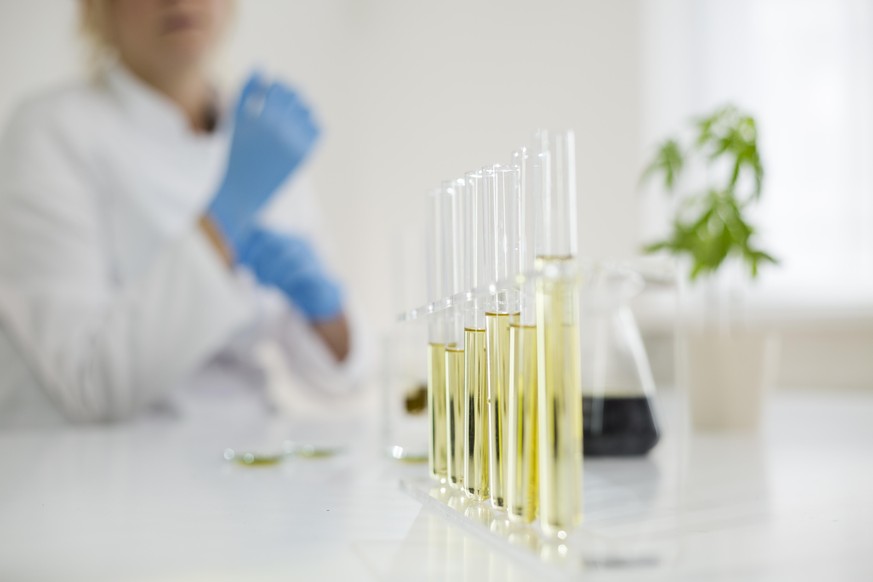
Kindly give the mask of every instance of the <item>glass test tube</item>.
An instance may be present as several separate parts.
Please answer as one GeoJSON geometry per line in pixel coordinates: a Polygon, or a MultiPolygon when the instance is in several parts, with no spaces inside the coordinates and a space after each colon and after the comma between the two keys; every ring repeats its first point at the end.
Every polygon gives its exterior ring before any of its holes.
{"type": "Polygon", "coordinates": [[[518,312],[510,317],[510,341],[508,402],[507,406],[506,505],[510,520],[529,524],[536,518],[538,506],[538,426],[536,283],[530,276],[535,268],[534,244],[538,210],[537,206],[540,199],[538,157],[529,155],[527,147],[513,153],[512,165],[518,170],[518,211],[516,215],[518,238],[518,244],[514,258],[517,270],[524,277],[519,289],[518,312]]]}
{"type": "MultiPolygon", "coordinates": [[[[430,475],[436,479],[443,480],[447,479],[446,392],[446,381],[445,354],[447,335],[445,314],[440,312],[431,316],[428,322],[428,384],[427,388],[428,406],[428,463],[430,475]]],[[[428,193],[427,234],[427,277],[428,301],[432,303],[441,301],[446,297],[445,266],[445,250],[443,221],[444,215],[442,208],[447,203],[445,190],[437,189],[428,193]]]]}
{"type": "Polygon", "coordinates": [[[464,412],[466,404],[464,390],[465,361],[464,340],[464,321],[463,302],[457,300],[465,290],[464,269],[464,208],[465,184],[463,178],[443,184],[443,188],[446,194],[442,208],[443,216],[444,240],[446,244],[445,261],[445,278],[448,294],[454,299],[446,315],[447,341],[445,353],[446,399],[447,474],[448,482],[455,487],[463,488],[465,463],[464,454],[465,431],[464,424],[464,412]]]}
{"type": "Polygon", "coordinates": [[[563,539],[582,520],[582,397],[581,393],[578,294],[573,261],[577,252],[575,162],[574,134],[570,132],[554,134],[542,131],[536,135],[533,153],[540,157],[541,171],[541,213],[537,231],[536,262],[539,273],[536,290],[539,412],[539,498],[540,524],[545,533],[563,539]]]}
{"type": "Polygon", "coordinates": [[[487,378],[489,410],[488,421],[489,443],[489,481],[491,504],[497,508],[505,508],[507,415],[509,372],[509,329],[511,316],[517,313],[517,294],[508,281],[509,275],[516,275],[513,259],[518,243],[517,216],[517,171],[511,166],[495,165],[484,178],[487,209],[486,237],[489,248],[486,256],[493,289],[486,312],[486,350],[488,366],[487,378]]]}
{"type": "Polygon", "coordinates": [[[464,213],[465,235],[465,268],[467,286],[473,293],[465,311],[464,328],[465,362],[464,457],[464,486],[470,496],[483,500],[489,496],[487,418],[487,364],[484,302],[480,295],[482,285],[486,283],[485,253],[487,252],[484,228],[485,221],[484,170],[465,174],[465,204],[464,213]]]}

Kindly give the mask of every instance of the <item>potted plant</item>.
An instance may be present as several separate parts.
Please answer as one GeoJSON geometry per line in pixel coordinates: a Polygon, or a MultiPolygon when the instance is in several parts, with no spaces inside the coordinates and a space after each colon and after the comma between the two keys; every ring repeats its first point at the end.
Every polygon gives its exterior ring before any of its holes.
{"type": "Polygon", "coordinates": [[[742,265],[749,278],[756,279],[762,266],[779,263],[773,256],[758,246],[755,229],[749,218],[749,209],[761,199],[765,172],[759,152],[757,123],[752,116],[732,105],[726,105],[703,117],[692,120],[691,135],[685,141],[672,137],[659,145],[651,162],[643,172],[642,181],[657,181],[665,193],[676,197],[675,212],[669,234],[663,239],[647,245],[643,250],[648,253],[667,252],[675,256],[685,268],[694,295],[704,294],[704,309],[695,312],[691,318],[682,317],[680,351],[685,357],[684,370],[689,389],[693,422],[697,428],[757,427],[760,417],[762,396],[773,357],[773,341],[765,334],[745,326],[734,304],[735,298],[725,286],[725,273],[742,265]]]}

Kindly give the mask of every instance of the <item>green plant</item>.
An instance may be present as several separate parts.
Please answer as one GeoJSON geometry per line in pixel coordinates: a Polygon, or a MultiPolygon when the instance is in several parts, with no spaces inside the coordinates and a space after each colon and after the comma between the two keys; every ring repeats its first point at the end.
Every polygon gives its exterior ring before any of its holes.
{"type": "Polygon", "coordinates": [[[643,251],[650,253],[664,250],[676,255],[688,255],[692,262],[690,276],[692,281],[701,275],[715,273],[729,256],[737,256],[745,262],[752,278],[756,277],[761,263],[779,263],[774,257],[756,246],[753,241],[755,230],[746,217],[748,207],[760,200],[764,173],[757,142],[758,133],[755,119],[730,104],[718,109],[709,116],[692,120],[695,137],[686,148],[676,139],[668,139],[659,146],[653,159],[642,174],[642,182],[659,177],[668,195],[674,192],[683,173],[697,157],[707,166],[709,176],[716,176],[701,191],[686,193],[673,220],[672,233],[666,239],[647,245],[643,251]]]}

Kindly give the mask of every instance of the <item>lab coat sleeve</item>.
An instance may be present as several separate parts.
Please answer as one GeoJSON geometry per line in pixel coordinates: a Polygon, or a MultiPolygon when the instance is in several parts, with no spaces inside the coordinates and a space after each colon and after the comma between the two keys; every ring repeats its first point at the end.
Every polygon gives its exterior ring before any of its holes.
{"type": "Polygon", "coordinates": [[[338,362],[321,339],[301,314],[291,306],[281,314],[279,324],[276,329],[276,335],[289,363],[290,372],[304,380],[307,384],[327,394],[335,395],[349,393],[360,387],[369,368],[371,356],[364,326],[357,318],[357,312],[346,304],[345,313],[350,335],[350,350],[347,356],[342,362],[338,362]]]}
{"type": "Polygon", "coordinates": [[[91,421],[124,418],[160,399],[212,354],[249,318],[247,303],[240,296],[245,292],[195,227],[162,249],[139,280],[118,283],[112,275],[100,216],[101,202],[89,166],[94,162],[72,132],[64,130],[64,116],[34,107],[20,111],[0,142],[0,320],[51,400],[72,420],[91,421]]]}
{"type": "MultiPolygon", "coordinates": [[[[355,305],[352,290],[345,285],[344,311],[350,332],[350,350],[343,362],[338,362],[302,315],[290,303],[279,317],[279,325],[274,328],[280,345],[284,351],[292,372],[310,385],[330,394],[348,393],[360,387],[372,367],[373,353],[367,327],[355,305]]],[[[299,176],[272,203],[262,220],[269,227],[303,236],[311,242],[331,273],[332,254],[331,239],[326,235],[320,211],[314,198],[313,191],[306,176],[299,176]]]]}

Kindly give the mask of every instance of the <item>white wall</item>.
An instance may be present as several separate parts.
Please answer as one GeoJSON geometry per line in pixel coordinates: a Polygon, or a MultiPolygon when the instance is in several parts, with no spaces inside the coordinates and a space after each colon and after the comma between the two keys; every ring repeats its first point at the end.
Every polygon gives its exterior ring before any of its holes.
{"type": "Polygon", "coordinates": [[[390,268],[385,229],[402,221],[389,216],[395,209],[406,208],[427,189],[490,162],[508,160],[511,152],[537,127],[573,128],[577,131],[579,168],[581,249],[586,255],[630,255],[636,250],[636,175],[638,164],[639,91],[637,2],[504,1],[498,2],[449,0],[431,3],[392,0],[355,2],[348,28],[351,39],[349,93],[354,142],[350,170],[354,180],[348,203],[356,215],[346,215],[368,234],[360,247],[361,257],[374,267],[373,279],[363,283],[378,313],[390,312],[390,299],[377,296],[384,291],[378,277],[390,268]]]}
{"type": "Polygon", "coordinates": [[[11,108],[26,95],[36,90],[76,76],[85,68],[79,65],[84,62],[83,55],[76,40],[76,1],[60,2],[49,0],[38,0],[26,2],[0,1],[0,119],[4,122],[11,108]]]}
{"type": "MultiPolygon", "coordinates": [[[[312,169],[336,244],[338,265],[376,328],[385,329],[402,303],[423,301],[422,272],[402,271],[403,297],[397,297],[397,256],[415,256],[421,236],[414,231],[422,222],[414,207],[428,188],[486,163],[503,160],[535,127],[575,128],[578,136],[581,252],[594,257],[635,255],[640,240],[648,240],[652,221],[639,218],[663,211],[656,202],[635,192],[639,167],[652,142],[671,131],[691,113],[701,86],[672,64],[694,58],[694,15],[686,0],[633,1],[567,0],[447,0],[429,3],[408,0],[251,0],[239,3],[239,19],[217,69],[221,80],[230,88],[256,63],[301,87],[318,109],[327,132],[312,169]],[[395,250],[401,234],[406,235],[404,253],[395,250]]],[[[0,124],[21,97],[81,73],[82,52],[75,34],[76,1],[70,0],[0,1],[0,124]]],[[[869,318],[854,317],[866,331],[823,332],[820,325],[784,330],[782,384],[872,385],[865,350],[871,340],[869,318]],[[827,349],[853,360],[821,356],[813,367],[806,355],[827,349]]]]}
{"type": "MultiPolygon", "coordinates": [[[[326,128],[323,147],[312,168],[336,242],[339,265],[377,326],[385,327],[399,307],[392,286],[392,243],[427,188],[487,163],[504,160],[536,127],[573,128],[578,132],[581,250],[590,256],[631,255],[636,251],[636,176],[638,168],[639,80],[638,2],[541,0],[535,3],[526,1],[450,0],[432,3],[397,0],[258,0],[239,3],[239,21],[219,66],[221,80],[234,83],[255,62],[299,85],[317,106],[326,128]]],[[[78,74],[81,54],[74,32],[76,2],[51,0],[0,3],[0,119],[5,119],[12,103],[48,84],[78,74]]]]}

